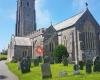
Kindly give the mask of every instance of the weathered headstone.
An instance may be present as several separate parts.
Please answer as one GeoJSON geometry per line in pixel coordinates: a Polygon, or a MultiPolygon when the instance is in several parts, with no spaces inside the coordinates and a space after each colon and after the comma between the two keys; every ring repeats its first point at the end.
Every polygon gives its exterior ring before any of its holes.
{"type": "Polygon", "coordinates": [[[50,60],[50,64],[54,64],[54,57],[51,57],[50,60]]]}
{"type": "Polygon", "coordinates": [[[80,74],[80,68],[78,64],[75,64],[74,67],[74,74],[80,74]]]}
{"type": "Polygon", "coordinates": [[[39,66],[39,59],[34,59],[34,66],[39,66]]]}
{"type": "Polygon", "coordinates": [[[45,63],[41,65],[42,75],[42,76],[43,79],[48,78],[52,78],[51,70],[50,65],[50,63],[45,63]]]}
{"type": "Polygon", "coordinates": [[[14,57],[12,57],[12,61],[10,61],[16,63],[17,61],[18,60],[14,57]]]}
{"type": "Polygon", "coordinates": [[[84,62],[83,61],[79,61],[80,70],[83,70],[84,66],[84,62]]]}
{"type": "Polygon", "coordinates": [[[50,58],[48,56],[44,56],[44,63],[50,63],[50,58]]]}
{"type": "Polygon", "coordinates": [[[87,60],[86,65],[86,73],[91,73],[92,71],[92,64],[91,60],[87,60]]]}
{"type": "Polygon", "coordinates": [[[62,56],[62,62],[64,66],[68,66],[68,61],[66,56],[62,56]]]}
{"type": "Polygon", "coordinates": [[[67,75],[67,71],[63,71],[59,72],[59,77],[65,77],[67,75]]]}
{"type": "Polygon", "coordinates": [[[38,57],[40,64],[42,61],[42,57],[40,56],[38,57]]]}
{"type": "Polygon", "coordinates": [[[60,57],[54,57],[55,64],[56,63],[60,63],[59,58],[60,57]]]}
{"type": "Polygon", "coordinates": [[[21,71],[23,73],[31,72],[30,71],[30,66],[27,58],[23,58],[20,63],[21,71]]]}
{"type": "Polygon", "coordinates": [[[30,57],[27,57],[27,61],[28,67],[28,71],[30,71],[31,63],[31,61],[30,57]]]}
{"type": "Polygon", "coordinates": [[[97,57],[96,58],[94,61],[93,71],[96,72],[100,72],[100,57],[99,56],[97,57]]]}
{"type": "Polygon", "coordinates": [[[28,62],[29,66],[30,68],[31,66],[31,58],[29,57],[27,57],[28,62]]]}

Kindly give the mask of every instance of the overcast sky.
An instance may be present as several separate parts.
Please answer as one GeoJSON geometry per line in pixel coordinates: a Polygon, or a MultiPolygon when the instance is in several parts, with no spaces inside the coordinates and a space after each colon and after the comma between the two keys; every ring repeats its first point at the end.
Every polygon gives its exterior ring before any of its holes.
{"type": "MultiPolygon", "coordinates": [[[[72,16],[85,9],[86,9],[86,8],[85,4],[86,0],[36,0],[36,13],[37,23],[37,27],[38,29],[42,27],[46,27],[45,28],[49,26],[52,20],[53,24],[55,24],[68,18],[72,16]]],[[[0,28],[1,26],[0,31],[0,51],[5,48],[7,48],[9,41],[10,43],[11,35],[14,34],[15,34],[15,30],[16,14],[16,0],[0,0],[0,28]]],[[[99,24],[100,22],[100,0],[87,0],[89,9],[97,21],[99,24]]]]}

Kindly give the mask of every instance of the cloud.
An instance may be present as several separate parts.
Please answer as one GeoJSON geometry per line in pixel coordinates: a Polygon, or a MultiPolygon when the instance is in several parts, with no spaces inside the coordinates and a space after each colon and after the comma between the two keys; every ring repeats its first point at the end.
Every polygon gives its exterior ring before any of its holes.
{"type": "Polygon", "coordinates": [[[50,25],[50,19],[51,15],[48,9],[46,9],[45,5],[47,0],[36,0],[36,14],[37,26],[38,28],[43,27],[44,27],[46,26],[46,28],[49,23],[50,25]]]}
{"type": "Polygon", "coordinates": [[[85,9],[86,5],[84,4],[89,1],[87,0],[73,0],[73,4],[72,2],[73,6],[73,9],[80,11],[80,10],[85,9]]]}

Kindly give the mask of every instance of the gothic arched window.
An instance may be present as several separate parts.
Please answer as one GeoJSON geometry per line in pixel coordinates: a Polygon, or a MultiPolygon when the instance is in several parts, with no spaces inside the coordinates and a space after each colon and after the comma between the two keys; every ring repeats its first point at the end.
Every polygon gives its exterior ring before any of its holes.
{"type": "Polygon", "coordinates": [[[50,52],[53,52],[53,49],[54,47],[52,42],[49,43],[49,47],[50,49],[49,48],[50,52]]]}

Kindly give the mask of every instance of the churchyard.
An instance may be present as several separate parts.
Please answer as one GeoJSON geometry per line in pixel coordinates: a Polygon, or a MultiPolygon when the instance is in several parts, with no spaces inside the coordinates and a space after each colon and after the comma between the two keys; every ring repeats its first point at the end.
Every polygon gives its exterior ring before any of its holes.
{"type": "Polygon", "coordinates": [[[36,59],[32,59],[28,57],[24,57],[19,59],[19,60],[15,61],[17,60],[13,59],[12,62],[7,63],[9,69],[17,76],[18,76],[19,80],[100,80],[100,58],[99,56],[95,57],[95,59],[93,61],[88,59],[88,60],[84,61],[86,62],[81,61],[77,61],[73,64],[69,64],[69,60],[68,59],[69,55],[65,47],[61,45],[57,47],[54,51],[54,57],[52,57],[52,58],[46,55],[42,58],[43,57],[37,57],[36,59]]]}
{"type": "MultiPolygon", "coordinates": [[[[71,64],[67,66],[63,66],[63,64],[51,64],[51,68],[52,78],[48,79],[45,80],[100,80],[100,72],[93,72],[92,70],[92,73],[86,73],[85,65],[84,68],[83,70],[80,70],[80,74],[74,75],[73,72],[74,71],[73,68],[73,64],[71,64]],[[62,72],[63,74],[64,71],[68,73],[66,74],[64,76],[62,75],[61,77],[60,73],[62,72]]],[[[42,77],[41,64],[40,65],[36,67],[32,65],[31,68],[31,72],[30,72],[23,74],[22,74],[20,70],[19,71],[17,66],[19,65],[16,63],[7,63],[7,64],[9,68],[14,74],[18,76],[19,80],[42,80],[42,77]]]]}

